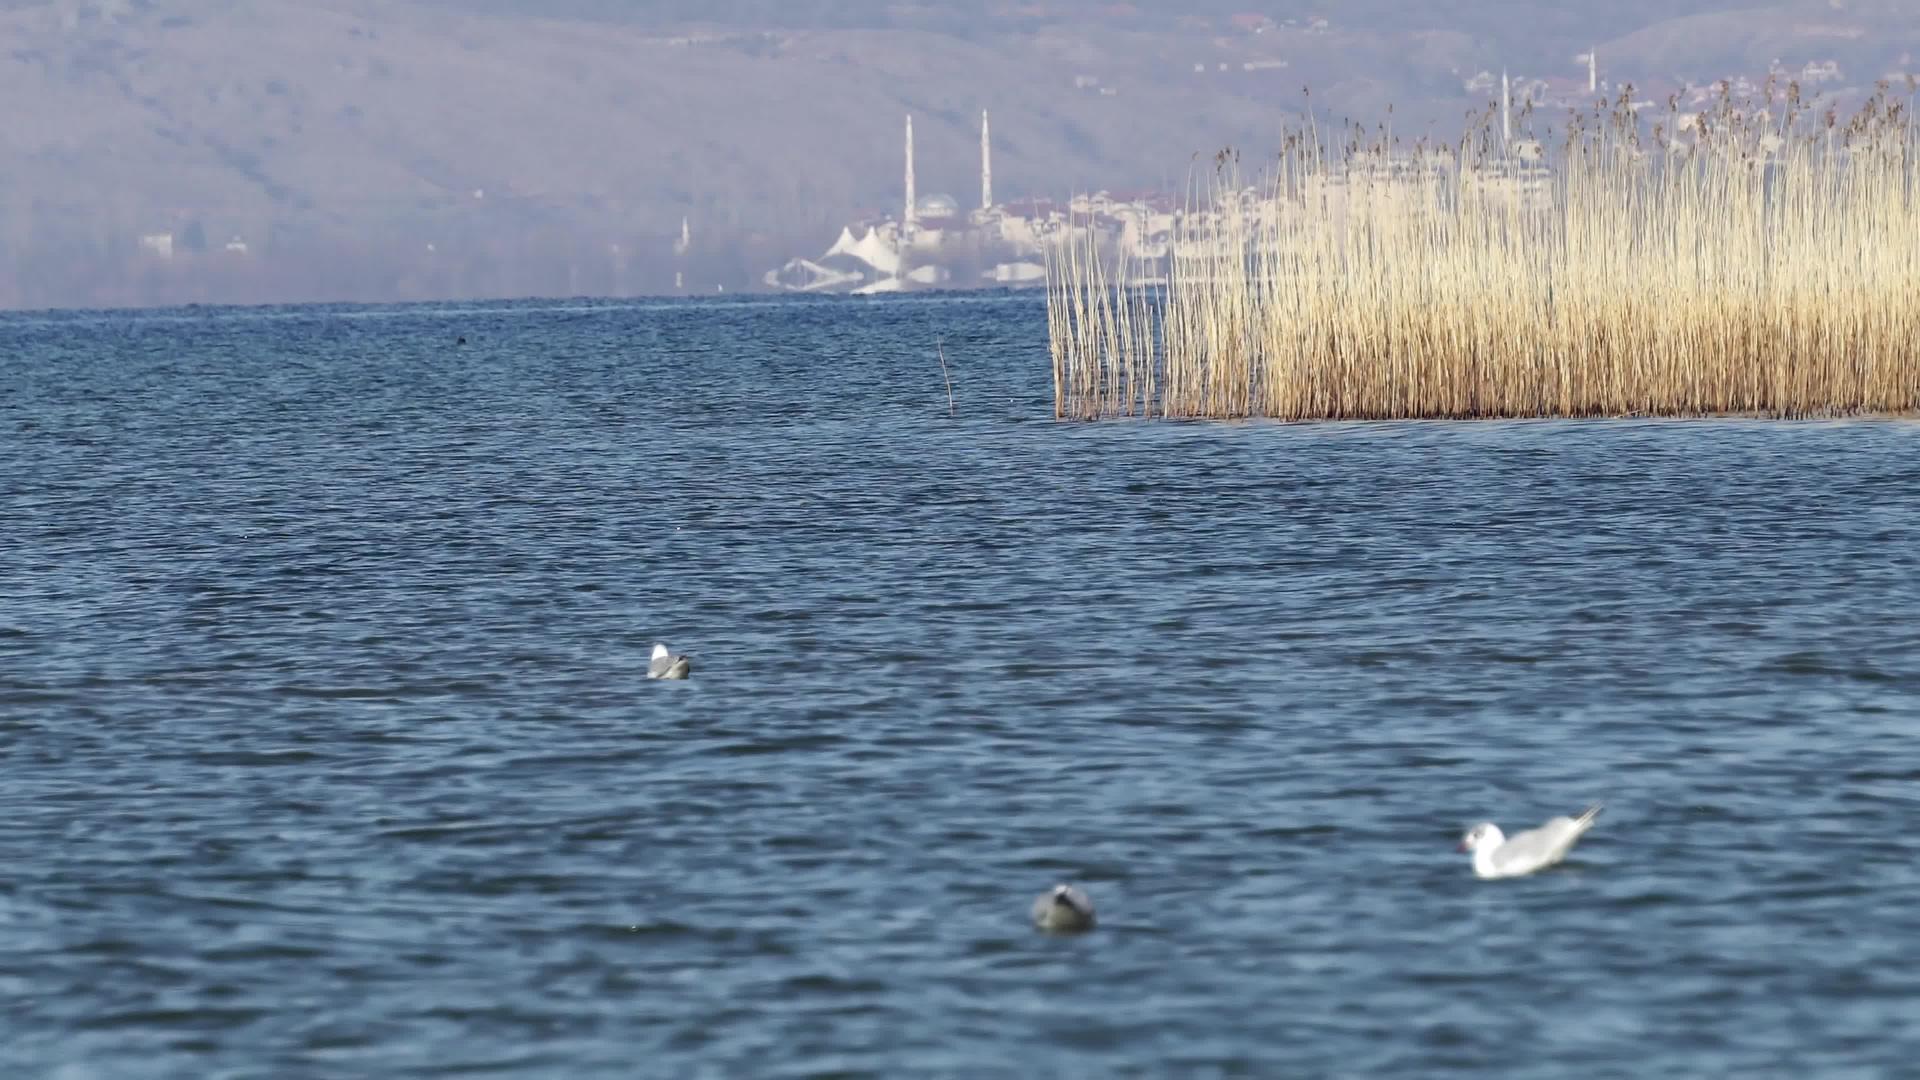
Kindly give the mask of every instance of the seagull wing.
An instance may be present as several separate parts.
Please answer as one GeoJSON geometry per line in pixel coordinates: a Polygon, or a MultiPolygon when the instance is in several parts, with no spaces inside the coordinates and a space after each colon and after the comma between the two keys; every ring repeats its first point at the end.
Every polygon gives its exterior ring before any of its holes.
{"type": "Polygon", "coordinates": [[[1596,805],[1577,818],[1562,816],[1553,818],[1538,828],[1521,832],[1507,839],[1495,852],[1495,863],[1505,872],[1511,874],[1525,873],[1559,862],[1579,838],[1590,828],[1599,809],[1596,805]]]}

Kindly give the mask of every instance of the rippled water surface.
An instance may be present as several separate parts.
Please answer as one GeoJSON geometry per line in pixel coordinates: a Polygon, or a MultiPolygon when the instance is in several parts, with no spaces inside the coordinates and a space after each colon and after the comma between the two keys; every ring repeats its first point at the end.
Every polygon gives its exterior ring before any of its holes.
{"type": "Polygon", "coordinates": [[[1920,1041],[1920,425],[1909,423],[1058,424],[1052,420],[1042,304],[1032,295],[851,301],[200,311],[0,318],[0,1070],[7,1077],[604,1076],[1913,1076],[1920,1041]],[[1601,822],[1562,867],[1517,881],[1479,882],[1452,845],[1476,819],[1520,828],[1599,799],[1601,822]],[[1060,879],[1090,891],[1102,924],[1084,937],[1043,937],[1026,924],[1030,899],[1060,879]],[[694,657],[689,682],[643,678],[656,639],[694,657]],[[953,368],[953,418],[933,347],[940,338],[953,368]]]}

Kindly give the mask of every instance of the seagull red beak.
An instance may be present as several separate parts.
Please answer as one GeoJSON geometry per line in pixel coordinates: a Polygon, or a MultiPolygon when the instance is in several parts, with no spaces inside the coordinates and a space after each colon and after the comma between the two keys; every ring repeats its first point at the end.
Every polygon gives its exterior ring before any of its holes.
{"type": "Polygon", "coordinates": [[[1456,852],[1466,852],[1468,849],[1468,845],[1464,839],[1459,842],[1456,848],[1456,852]]]}

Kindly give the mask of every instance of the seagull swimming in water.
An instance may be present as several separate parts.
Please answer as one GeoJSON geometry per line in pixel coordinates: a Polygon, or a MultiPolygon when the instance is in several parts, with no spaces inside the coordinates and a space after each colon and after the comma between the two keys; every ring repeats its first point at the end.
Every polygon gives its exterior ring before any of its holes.
{"type": "Polygon", "coordinates": [[[653,648],[647,674],[648,679],[687,679],[690,671],[690,659],[685,655],[676,655],[671,653],[663,643],[657,643],[653,648]]]}
{"type": "Polygon", "coordinates": [[[1525,875],[1560,862],[1581,836],[1590,829],[1602,806],[1596,803],[1576,818],[1557,816],[1535,829],[1521,832],[1510,838],[1505,836],[1497,825],[1486,821],[1474,826],[1463,836],[1457,851],[1473,853],[1472,867],[1476,875],[1484,879],[1511,877],[1525,875]]]}
{"type": "Polygon", "coordinates": [[[1075,933],[1090,930],[1096,925],[1093,904],[1085,892],[1068,884],[1060,884],[1036,899],[1031,910],[1033,921],[1040,929],[1057,933],[1075,933]]]}

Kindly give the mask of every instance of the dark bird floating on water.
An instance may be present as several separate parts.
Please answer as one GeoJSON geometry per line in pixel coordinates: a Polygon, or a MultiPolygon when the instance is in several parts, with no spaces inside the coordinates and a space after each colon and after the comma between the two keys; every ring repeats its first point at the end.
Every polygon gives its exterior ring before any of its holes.
{"type": "Polygon", "coordinates": [[[673,655],[663,643],[658,643],[653,647],[647,674],[648,679],[687,679],[690,671],[690,659],[685,655],[673,655]]]}
{"type": "Polygon", "coordinates": [[[1093,928],[1095,921],[1093,905],[1086,892],[1063,882],[1034,902],[1031,913],[1035,925],[1048,932],[1063,933],[1083,932],[1093,928]]]}

